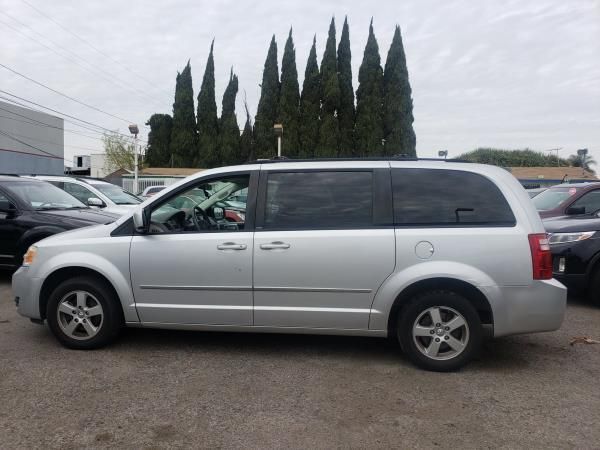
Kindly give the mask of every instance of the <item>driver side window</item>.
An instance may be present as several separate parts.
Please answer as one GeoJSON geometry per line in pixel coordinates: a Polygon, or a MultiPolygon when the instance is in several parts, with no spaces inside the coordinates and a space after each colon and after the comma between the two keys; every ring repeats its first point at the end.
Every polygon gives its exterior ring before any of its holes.
{"type": "Polygon", "coordinates": [[[247,198],[245,194],[248,190],[250,175],[244,174],[201,181],[185,190],[167,198],[152,210],[149,227],[150,234],[214,232],[232,232],[244,230],[245,222],[247,198]]]}
{"type": "Polygon", "coordinates": [[[585,194],[571,205],[571,207],[585,207],[585,213],[588,214],[596,212],[600,210],[600,190],[594,190],[585,194]]]}

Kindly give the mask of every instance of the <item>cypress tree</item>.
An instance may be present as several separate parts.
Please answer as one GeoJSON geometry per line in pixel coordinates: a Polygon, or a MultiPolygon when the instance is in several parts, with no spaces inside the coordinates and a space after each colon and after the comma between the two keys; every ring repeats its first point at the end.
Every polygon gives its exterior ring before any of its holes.
{"type": "Polygon", "coordinates": [[[295,56],[295,50],[292,35],[292,29],[290,29],[289,35],[285,45],[282,62],[281,77],[281,86],[279,102],[279,109],[278,122],[283,125],[282,154],[288,157],[296,157],[299,152],[299,106],[300,98],[298,78],[295,56]]]}
{"type": "Polygon", "coordinates": [[[356,95],[357,101],[355,131],[356,150],[357,156],[378,156],[382,154],[383,148],[382,141],[384,137],[383,126],[383,74],[378,46],[373,30],[372,19],[371,21],[368,38],[359,72],[359,85],[356,95]]]}
{"type": "Polygon", "coordinates": [[[222,104],[222,113],[219,126],[219,154],[221,158],[220,165],[229,165],[241,163],[245,160],[240,154],[240,137],[239,128],[235,111],[235,103],[238,90],[238,78],[231,69],[229,82],[224,93],[222,104]]]}
{"type": "Polygon", "coordinates": [[[264,66],[261,88],[261,93],[255,119],[255,153],[256,158],[271,158],[277,154],[276,147],[276,142],[273,129],[278,114],[277,109],[279,101],[280,84],[277,57],[277,45],[273,34],[264,66]]]}
{"type": "Polygon", "coordinates": [[[146,163],[151,167],[168,167],[171,163],[170,144],[173,121],[171,116],[167,114],[153,114],[145,124],[150,127],[150,131],[148,135],[148,142],[146,150],[146,163]]]}
{"type": "Polygon", "coordinates": [[[384,151],[385,155],[405,154],[411,157],[416,157],[416,139],[413,127],[413,107],[411,95],[411,88],[409,80],[405,54],[401,36],[400,27],[396,26],[394,36],[386,60],[384,74],[384,128],[385,142],[384,151]]]}
{"type": "Polygon", "coordinates": [[[191,167],[197,147],[197,134],[196,121],[194,113],[194,103],[191,70],[189,61],[182,72],[177,75],[176,81],[175,98],[173,106],[173,124],[170,143],[169,152],[172,158],[171,166],[176,167],[191,167]]]}
{"type": "Polygon", "coordinates": [[[211,45],[210,50],[198,98],[197,112],[198,134],[198,151],[194,163],[194,167],[213,167],[219,164],[220,160],[218,153],[218,127],[217,110],[215,96],[215,86],[214,63],[213,53],[214,39],[211,45]]]}
{"type": "Polygon", "coordinates": [[[320,68],[321,78],[321,105],[319,135],[318,143],[315,152],[315,156],[322,157],[334,157],[338,155],[340,137],[338,117],[338,112],[340,100],[340,90],[337,71],[336,42],[336,34],[334,18],[332,18],[329,29],[327,42],[320,68]]]}
{"type": "Polygon", "coordinates": [[[240,158],[244,161],[248,161],[256,159],[254,152],[254,137],[253,128],[251,122],[251,118],[247,104],[245,102],[246,120],[245,124],[240,140],[240,158]]]}
{"type": "Polygon", "coordinates": [[[306,65],[300,104],[300,157],[309,158],[313,156],[317,145],[319,128],[320,98],[320,77],[316,54],[316,37],[314,37],[313,42],[306,65]]]}
{"type": "Polygon", "coordinates": [[[340,156],[349,156],[353,154],[354,150],[354,126],[355,116],[354,93],[352,81],[351,54],[348,22],[346,17],[344,23],[339,44],[337,53],[338,75],[340,90],[340,99],[338,116],[340,131],[340,156]]]}

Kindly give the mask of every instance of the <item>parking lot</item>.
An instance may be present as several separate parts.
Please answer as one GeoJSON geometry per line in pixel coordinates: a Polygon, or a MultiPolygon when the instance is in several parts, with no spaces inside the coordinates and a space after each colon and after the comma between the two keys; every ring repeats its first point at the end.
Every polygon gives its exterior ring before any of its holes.
{"type": "Polygon", "coordinates": [[[82,352],[63,349],[45,328],[17,315],[12,299],[9,274],[0,274],[0,448],[48,448],[115,447],[144,448],[207,447],[400,447],[423,448],[442,447],[467,448],[594,448],[600,444],[600,345],[568,345],[573,336],[589,336],[600,340],[600,310],[580,301],[571,299],[563,329],[554,333],[512,337],[486,343],[482,357],[459,373],[442,374],[419,371],[406,361],[394,345],[380,339],[342,337],[200,333],[148,330],[127,330],[116,345],[99,351],[82,352]]]}

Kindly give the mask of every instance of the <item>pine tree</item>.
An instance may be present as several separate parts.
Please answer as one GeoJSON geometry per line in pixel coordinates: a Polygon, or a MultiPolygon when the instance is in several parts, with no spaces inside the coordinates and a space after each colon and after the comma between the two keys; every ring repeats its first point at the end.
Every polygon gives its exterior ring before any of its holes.
{"type": "Polygon", "coordinates": [[[383,74],[378,46],[373,30],[372,19],[371,21],[368,38],[359,72],[359,85],[356,95],[357,101],[355,131],[356,150],[357,156],[380,156],[383,151],[382,141],[384,137],[383,126],[383,74]]]}
{"type": "Polygon", "coordinates": [[[171,166],[176,167],[188,167],[192,166],[197,147],[197,134],[196,121],[194,113],[194,103],[191,70],[189,61],[182,72],[177,75],[176,81],[175,98],[173,106],[173,124],[170,143],[170,154],[172,158],[171,166]]]}
{"type": "Polygon", "coordinates": [[[316,54],[316,37],[315,37],[308,57],[302,91],[300,105],[300,157],[307,158],[313,157],[317,145],[319,129],[320,99],[320,77],[316,54]]]}
{"type": "Polygon", "coordinates": [[[150,127],[150,131],[148,135],[148,143],[146,149],[146,163],[151,167],[167,167],[171,164],[170,143],[173,124],[173,120],[171,116],[167,114],[153,114],[145,124],[150,127]]]}
{"type": "Polygon", "coordinates": [[[338,75],[340,90],[340,99],[338,116],[340,131],[340,156],[351,156],[354,152],[354,126],[355,116],[354,93],[352,81],[351,54],[348,22],[346,16],[344,23],[339,44],[337,53],[338,75]]]}
{"type": "Polygon", "coordinates": [[[413,127],[413,107],[411,95],[411,90],[400,28],[396,26],[394,36],[386,60],[384,74],[384,132],[385,140],[384,153],[387,155],[404,154],[411,157],[416,157],[416,139],[413,127]]]}
{"type": "Polygon", "coordinates": [[[289,35],[285,45],[282,62],[281,77],[281,86],[278,113],[278,122],[283,125],[282,154],[288,157],[296,157],[299,152],[299,106],[300,98],[298,78],[295,56],[295,50],[292,35],[292,29],[290,29],[289,35]]]}
{"type": "Polygon", "coordinates": [[[340,90],[337,71],[336,42],[336,34],[334,18],[332,18],[329,29],[327,42],[320,68],[321,78],[321,105],[319,135],[318,143],[315,152],[315,156],[322,157],[334,157],[338,155],[340,137],[338,117],[338,112],[340,100],[340,90]]]}
{"type": "Polygon", "coordinates": [[[258,158],[270,158],[276,155],[276,144],[273,127],[277,118],[277,109],[279,101],[280,84],[277,57],[277,45],[273,34],[264,66],[261,88],[261,94],[255,119],[255,156],[258,158]]]}
{"type": "Polygon", "coordinates": [[[214,41],[211,44],[210,50],[201,87],[198,97],[197,114],[198,132],[198,151],[194,163],[194,167],[213,167],[219,164],[220,160],[218,153],[218,127],[217,110],[215,96],[215,86],[214,63],[213,53],[214,41]]]}
{"type": "Polygon", "coordinates": [[[246,120],[245,124],[240,140],[240,158],[244,161],[250,161],[256,159],[254,153],[254,138],[253,129],[251,121],[251,118],[247,104],[248,103],[244,103],[246,114],[246,120]]]}
{"type": "Polygon", "coordinates": [[[231,69],[229,82],[224,93],[222,104],[222,113],[219,125],[219,154],[221,158],[219,165],[230,165],[244,162],[244,158],[240,154],[240,137],[239,128],[235,111],[235,105],[238,88],[238,78],[231,69]]]}

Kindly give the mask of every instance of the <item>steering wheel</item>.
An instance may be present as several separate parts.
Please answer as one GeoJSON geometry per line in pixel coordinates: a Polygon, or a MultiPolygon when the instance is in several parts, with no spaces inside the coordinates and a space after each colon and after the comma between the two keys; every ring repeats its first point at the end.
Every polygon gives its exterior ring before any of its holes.
{"type": "Polygon", "coordinates": [[[195,226],[198,230],[206,230],[217,229],[218,225],[216,221],[207,214],[199,205],[194,205],[191,216],[193,222],[195,226]]]}

